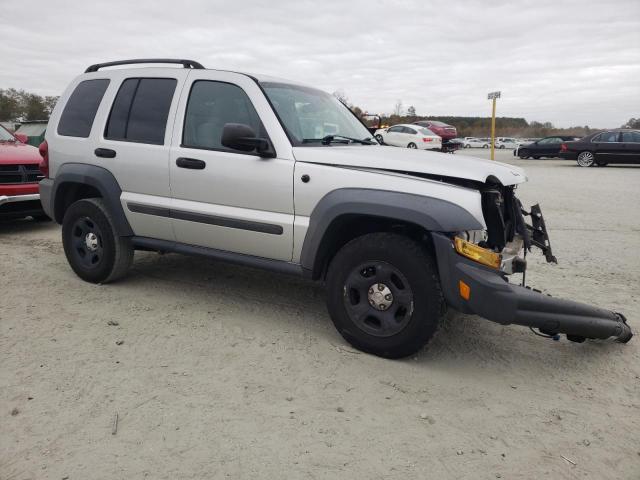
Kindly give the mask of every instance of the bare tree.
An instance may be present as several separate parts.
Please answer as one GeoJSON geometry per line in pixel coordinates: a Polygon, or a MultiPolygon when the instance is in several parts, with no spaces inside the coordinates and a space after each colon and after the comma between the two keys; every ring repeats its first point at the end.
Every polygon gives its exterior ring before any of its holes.
{"type": "Polygon", "coordinates": [[[397,101],[394,108],[394,115],[398,116],[402,116],[404,114],[404,110],[402,100],[397,100],[397,101]]]}

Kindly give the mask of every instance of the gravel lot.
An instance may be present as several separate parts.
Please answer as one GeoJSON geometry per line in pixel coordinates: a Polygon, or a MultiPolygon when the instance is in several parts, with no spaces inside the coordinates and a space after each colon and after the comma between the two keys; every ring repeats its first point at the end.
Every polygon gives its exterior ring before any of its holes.
{"type": "MultiPolygon", "coordinates": [[[[628,344],[555,342],[537,337],[524,327],[496,325],[476,317],[454,314],[427,349],[414,358],[401,361],[386,360],[353,351],[335,331],[326,312],[322,287],[284,276],[193,258],[137,252],[132,275],[117,284],[98,286],[82,282],[70,270],[63,255],[58,225],[26,221],[0,224],[0,479],[132,479],[297,478],[640,479],[640,337],[628,344]],[[119,415],[116,435],[112,434],[115,414],[119,415]]],[[[526,167],[531,181],[518,191],[526,206],[539,201],[547,220],[559,266],[546,265],[540,254],[530,256],[529,283],[550,293],[623,311],[636,333],[640,328],[640,213],[640,166],[581,169],[566,161],[514,161],[510,151],[497,153],[500,158],[526,167]]],[[[464,152],[486,157],[487,151],[464,152]]]]}

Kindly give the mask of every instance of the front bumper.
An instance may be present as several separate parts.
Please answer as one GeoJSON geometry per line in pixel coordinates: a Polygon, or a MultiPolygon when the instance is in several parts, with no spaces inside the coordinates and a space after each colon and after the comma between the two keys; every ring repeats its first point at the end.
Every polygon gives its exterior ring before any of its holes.
{"type": "Polygon", "coordinates": [[[450,238],[442,234],[433,234],[433,238],[444,297],[448,305],[463,313],[476,314],[487,319],[504,325],[515,324],[536,328],[545,333],[552,335],[562,333],[567,335],[571,340],[578,341],[585,339],[607,339],[612,338],[622,343],[628,342],[633,335],[623,314],[576,302],[552,297],[522,286],[510,284],[503,273],[483,266],[457,254],[454,249],[450,238]],[[459,281],[467,284],[471,292],[467,301],[460,296],[459,281]]]}
{"type": "Polygon", "coordinates": [[[23,195],[0,195],[0,218],[14,218],[42,214],[42,205],[40,201],[40,194],[27,194],[23,195]]]}

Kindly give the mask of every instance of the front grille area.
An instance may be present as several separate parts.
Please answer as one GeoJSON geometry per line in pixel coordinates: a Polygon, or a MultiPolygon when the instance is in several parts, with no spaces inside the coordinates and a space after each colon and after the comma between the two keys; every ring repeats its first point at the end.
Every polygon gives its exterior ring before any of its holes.
{"type": "Polygon", "coordinates": [[[37,182],[43,178],[43,176],[39,169],[38,165],[32,164],[28,164],[26,165],[0,165],[0,184],[16,184],[33,183],[37,182]]]}

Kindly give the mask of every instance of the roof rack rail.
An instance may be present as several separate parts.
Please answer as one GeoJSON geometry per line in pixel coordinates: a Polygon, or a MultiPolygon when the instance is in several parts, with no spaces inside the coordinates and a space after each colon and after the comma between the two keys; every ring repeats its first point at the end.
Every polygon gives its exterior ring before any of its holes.
{"type": "Polygon", "coordinates": [[[125,60],[102,63],[91,65],[85,70],[85,73],[95,72],[102,68],[106,67],[124,65],[147,63],[177,64],[182,64],[184,68],[204,69],[203,65],[196,61],[184,59],[173,59],[156,58],[152,59],[137,59],[125,60]]]}

